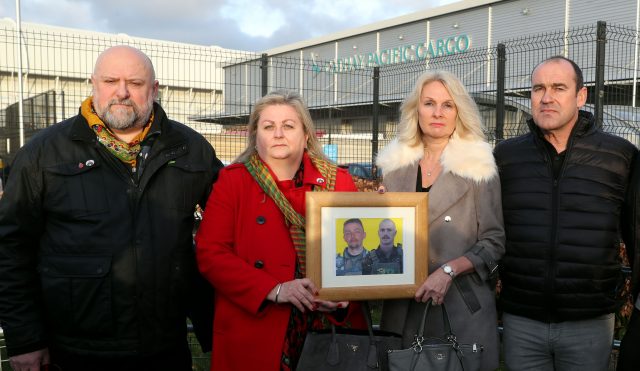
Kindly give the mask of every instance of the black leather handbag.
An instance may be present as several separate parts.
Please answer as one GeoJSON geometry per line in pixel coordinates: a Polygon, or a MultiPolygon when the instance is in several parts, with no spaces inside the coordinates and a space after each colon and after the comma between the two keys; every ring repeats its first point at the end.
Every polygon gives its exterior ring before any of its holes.
{"type": "Polygon", "coordinates": [[[337,328],[333,324],[330,330],[312,331],[307,334],[299,362],[296,371],[325,371],[329,370],[352,371],[368,371],[377,370],[384,371],[388,370],[387,358],[390,349],[400,349],[403,341],[399,335],[372,329],[371,316],[368,304],[363,301],[362,306],[367,323],[367,330],[360,330],[337,328]]]}
{"type": "Polygon", "coordinates": [[[429,337],[424,339],[424,329],[429,310],[432,305],[431,299],[426,305],[420,325],[416,332],[415,340],[411,348],[407,349],[389,351],[388,359],[390,371],[411,371],[418,370],[441,371],[480,371],[483,350],[482,344],[460,344],[453,333],[444,304],[441,305],[446,335],[445,339],[429,337]]]}

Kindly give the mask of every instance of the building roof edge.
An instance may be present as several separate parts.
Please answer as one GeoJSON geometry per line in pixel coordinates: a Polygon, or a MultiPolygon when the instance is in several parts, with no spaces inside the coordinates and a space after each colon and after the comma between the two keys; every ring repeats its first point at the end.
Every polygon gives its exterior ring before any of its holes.
{"type": "Polygon", "coordinates": [[[451,13],[462,11],[495,3],[500,2],[505,0],[463,0],[451,4],[427,9],[385,20],[376,22],[355,28],[347,29],[322,36],[285,45],[269,49],[262,52],[271,55],[281,54],[313,46],[332,42],[350,37],[375,31],[421,20],[432,18],[451,13]]]}

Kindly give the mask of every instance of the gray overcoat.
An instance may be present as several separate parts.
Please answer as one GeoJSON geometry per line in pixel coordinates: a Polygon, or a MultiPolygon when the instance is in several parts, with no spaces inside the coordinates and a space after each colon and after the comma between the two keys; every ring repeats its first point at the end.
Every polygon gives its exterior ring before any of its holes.
{"type": "MultiPolygon", "coordinates": [[[[456,276],[444,300],[453,331],[461,343],[481,343],[484,348],[482,370],[495,370],[499,364],[499,346],[494,286],[490,278],[490,271],[503,255],[505,238],[501,205],[500,184],[490,146],[485,142],[464,140],[454,135],[440,158],[444,169],[429,192],[428,218],[429,222],[429,272],[440,269],[441,265],[463,255],[473,263],[475,272],[456,276]],[[475,305],[468,306],[473,300],[463,299],[460,286],[466,287],[464,295],[476,297],[475,305]]],[[[376,163],[383,169],[384,178],[383,183],[388,191],[413,192],[416,188],[418,165],[423,153],[422,145],[412,148],[395,140],[381,152],[376,163]]],[[[410,299],[384,301],[381,325],[381,329],[403,334],[403,346],[409,347],[414,339],[424,308],[423,304],[410,299]]],[[[430,312],[429,320],[425,329],[425,336],[443,337],[444,330],[440,306],[430,312]]]]}

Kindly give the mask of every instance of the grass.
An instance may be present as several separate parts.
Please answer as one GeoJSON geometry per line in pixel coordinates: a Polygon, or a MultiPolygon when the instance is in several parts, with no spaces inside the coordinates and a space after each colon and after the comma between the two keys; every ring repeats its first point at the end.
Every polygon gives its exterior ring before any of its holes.
{"type": "Polygon", "coordinates": [[[211,354],[210,352],[204,353],[201,350],[200,344],[198,342],[195,335],[191,331],[188,335],[188,341],[192,356],[192,371],[208,371],[210,368],[210,360],[211,354]]]}

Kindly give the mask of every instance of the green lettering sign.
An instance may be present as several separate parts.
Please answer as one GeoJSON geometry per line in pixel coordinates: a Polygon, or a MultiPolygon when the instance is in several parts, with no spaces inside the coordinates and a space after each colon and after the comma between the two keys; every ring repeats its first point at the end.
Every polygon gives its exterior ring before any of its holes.
{"type": "Polygon", "coordinates": [[[336,61],[332,60],[318,63],[312,57],[312,72],[317,73],[321,72],[334,73],[348,72],[369,67],[382,66],[391,64],[402,63],[456,54],[463,53],[470,49],[471,43],[469,36],[465,34],[455,36],[450,36],[446,38],[433,39],[423,43],[404,45],[375,52],[344,57],[336,61]]]}

